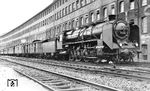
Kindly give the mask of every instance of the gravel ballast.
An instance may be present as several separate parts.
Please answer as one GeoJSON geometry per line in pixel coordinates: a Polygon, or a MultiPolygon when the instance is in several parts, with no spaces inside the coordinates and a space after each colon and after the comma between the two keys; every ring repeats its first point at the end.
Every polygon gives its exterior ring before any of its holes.
{"type": "MultiPolygon", "coordinates": [[[[34,63],[21,61],[20,62],[20,63],[25,64],[29,66],[37,67],[45,70],[59,73],[67,75],[76,77],[77,78],[81,78],[85,80],[91,81],[96,83],[105,85],[110,86],[115,88],[124,90],[125,91],[150,91],[150,82],[134,80],[118,77],[116,77],[108,75],[97,73],[92,73],[84,71],[78,70],[77,69],[75,70],[62,67],[47,65],[36,63],[34,63]]],[[[18,61],[10,59],[8,60],[18,62],[20,61],[18,61]]],[[[27,61],[29,61],[28,59],[27,61]]]]}

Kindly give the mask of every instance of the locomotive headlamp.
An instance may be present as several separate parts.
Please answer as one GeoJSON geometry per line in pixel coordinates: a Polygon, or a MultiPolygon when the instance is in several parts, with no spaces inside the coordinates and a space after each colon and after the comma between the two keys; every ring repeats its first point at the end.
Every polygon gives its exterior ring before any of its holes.
{"type": "Polygon", "coordinates": [[[123,44],[122,43],[118,44],[122,47],[123,44]]]}
{"type": "Polygon", "coordinates": [[[138,43],[136,41],[135,46],[138,46],[138,43]]]}

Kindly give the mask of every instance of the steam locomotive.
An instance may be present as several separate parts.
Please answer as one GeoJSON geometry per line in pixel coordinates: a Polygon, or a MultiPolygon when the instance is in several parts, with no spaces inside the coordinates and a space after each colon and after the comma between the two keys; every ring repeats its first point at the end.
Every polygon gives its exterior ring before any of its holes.
{"type": "Polygon", "coordinates": [[[139,28],[136,24],[135,26],[134,23],[131,19],[130,23],[127,22],[123,20],[113,20],[109,21],[90,26],[86,26],[82,28],[73,30],[65,31],[63,34],[63,48],[68,54],[69,60],[74,61],[83,61],[87,62],[90,61],[97,62],[101,62],[105,60],[107,62],[111,61],[116,62],[129,62],[133,61],[133,58],[136,51],[139,47],[139,28]]]}

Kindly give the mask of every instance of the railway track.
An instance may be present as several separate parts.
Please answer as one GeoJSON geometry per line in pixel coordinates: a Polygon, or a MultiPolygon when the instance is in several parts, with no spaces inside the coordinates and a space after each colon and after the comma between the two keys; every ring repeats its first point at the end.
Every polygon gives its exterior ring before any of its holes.
{"type": "Polygon", "coordinates": [[[117,89],[107,86],[98,84],[88,81],[78,78],[77,78],[70,76],[62,74],[60,74],[56,72],[52,72],[48,71],[38,68],[30,66],[16,62],[13,62],[9,60],[3,59],[4,61],[8,61],[15,64],[25,67],[24,69],[29,69],[25,71],[28,71],[26,72],[25,72],[21,70],[16,69],[14,70],[21,74],[33,80],[47,88],[51,91],[122,91],[122,90],[117,89]],[[49,75],[54,75],[52,76],[47,76],[49,75]],[[91,89],[92,87],[92,90],[91,89]]]}
{"type": "MultiPolygon", "coordinates": [[[[121,69],[105,68],[95,66],[91,66],[82,64],[75,64],[57,61],[53,62],[52,61],[50,62],[38,60],[36,61],[32,61],[30,62],[35,62],[47,65],[51,65],[56,66],[69,68],[74,69],[86,70],[87,71],[98,72],[107,74],[119,77],[123,77],[127,79],[132,79],[140,81],[150,81],[150,72],[140,71],[131,70],[121,69]]],[[[18,59],[24,61],[26,60],[20,59],[18,59]]],[[[15,57],[14,59],[16,59],[15,57]]]]}

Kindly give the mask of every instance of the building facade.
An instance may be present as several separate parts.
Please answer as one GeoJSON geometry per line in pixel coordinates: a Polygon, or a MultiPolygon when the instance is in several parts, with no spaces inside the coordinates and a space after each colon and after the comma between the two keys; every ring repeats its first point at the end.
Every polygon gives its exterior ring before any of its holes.
{"type": "Polygon", "coordinates": [[[27,45],[27,49],[33,50],[34,50],[34,45],[29,45],[34,41],[41,40],[43,41],[48,39],[52,40],[53,39],[64,31],[72,29],[81,28],[85,26],[88,26],[96,22],[107,21],[108,17],[108,15],[117,15],[117,18],[120,19],[125,20],[129,22],[130,20],[134,20],[135,24],[140,26],[140,31],[141,39],[140,44],[141,42],[140,48],[142,52],[140,55],[140,61],[146,61],[150,62],[150,26],[148,26],[150,23],[150,14],[149,16],[150,10],[150,0],[54,0],[52,4],[51,4],[42,11],[37,14],[24,23],[14,29],[6,34],[0,37],[1,53],[5,53],[9,52],[13,53],[13,51],[17,51],[20,52],[21,47],[17,46],[25,42],[27,45]]]}

